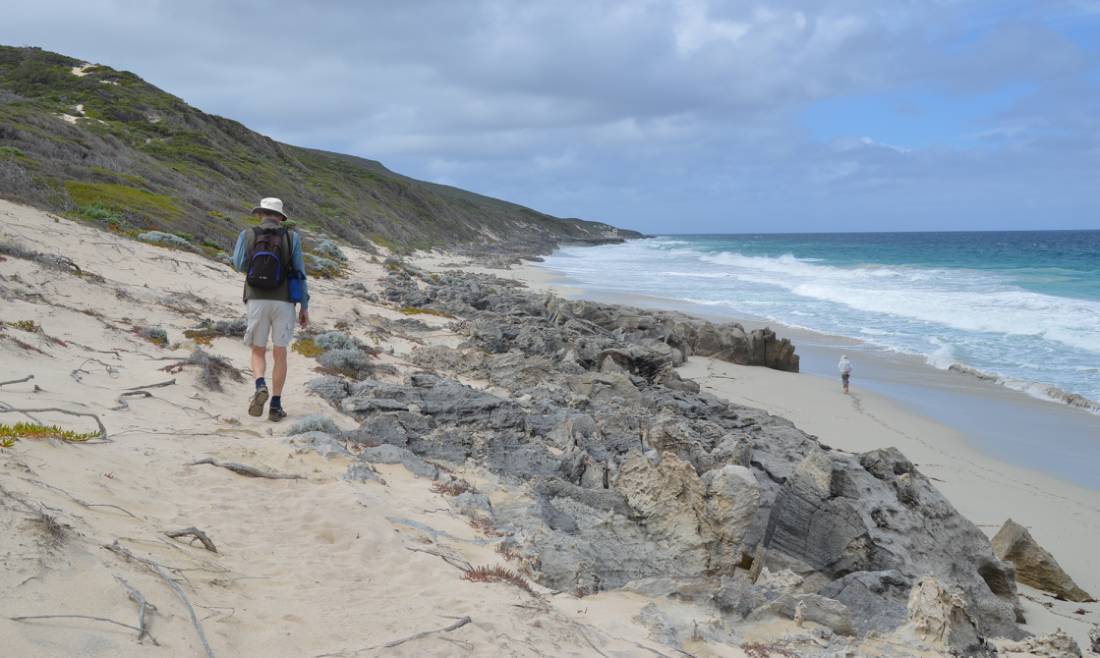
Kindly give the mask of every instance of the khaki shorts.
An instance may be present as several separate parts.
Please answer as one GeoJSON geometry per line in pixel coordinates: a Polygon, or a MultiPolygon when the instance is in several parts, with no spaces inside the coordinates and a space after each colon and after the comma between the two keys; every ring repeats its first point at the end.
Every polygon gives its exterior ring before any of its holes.
{"type": "Polygon", "coordinates": [[[289,302],[274,300],[247,300],[247,326],[243,341],[248,346],[267,347],[269,333],[275,347],[286,347],[290,344],[293,334],[295,319],[295,305],[289,302]]]}

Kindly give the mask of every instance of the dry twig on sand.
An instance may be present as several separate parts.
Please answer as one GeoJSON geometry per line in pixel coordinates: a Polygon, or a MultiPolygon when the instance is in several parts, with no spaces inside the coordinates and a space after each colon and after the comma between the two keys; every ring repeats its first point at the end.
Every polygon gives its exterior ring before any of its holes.
{"type": "Polygon", "coordinates": [[[27,621],[53,619],[82,619],[102,622],[111,624],[139,632],[139,644],[143,638],[147,636],[153,641],[154,645],[159,646],[159,644],[148,632],[144,627],[136,627],[125,623],[102,617],[78,614],[51,614],[47,615],[37,615],[10,617],[9,620],[20,622],[27,621]]]}
{"type": "Polygon", "coordinates": [[[132,397],[150,398],[154,396],[147,391],[141,390],[123,392],[117,399],[117,405],[109,410],[116,411],[129,410],[129,405],[125,398],[132,397]]]}
{"type": "Polygon", "coordinates": [[[133,518],[137,519],[138,517],[124,508],[113,504],[97,503],[89,503],[73,495],[67,491],[54,485],[39,480],[28,478],[20,478],[25,481],[32,484],[56,491],[68,497],[75,502],[83,507],[88,508],[102,507],[115,509],[124,513],[133,518]]]}
{"type": "Polygon", "coordinates": [[[349,651],[344,651],[333,653],[320,654],[315,658],[326,658],[339,657],[357,654],[363,652],[381,648],[392,648],[408,642],[420,639],[438,633],[449,633],[473,622],[469,616],[462,617],[446,617],[457,621],[445,627],[419,632],[409,636],[391,641],[380,645],[376,645],[359,649],[349,651]]]}
{"type": "Polygon", "coordinates": [[[139,608],[139,635],[138,639],[139,643],[147,636],[152,640],[153,644],[159,646],[159,643],[149,634],[146,612],[148,610],[156,611],[156,607],[152,604],[148,603],[140,591],[133,587],[124,579],[116,575],[115,578],[127,591],[129,598],[137,604],[139,608]]]}
{"type": "Polygon", "coordinates": [[[141,391],[145,389],[165,387],[176,384],[176,379],[172,379],[148,385],[132,387],[124,389],[123,390],[128,392],[133,391],[141,391]]]}
{"type": "Polygon", "coordinates": [[[192,605],[186,594],[176,581],[172,579],[164,567],[155,561],[137,556],[116,541],[112,544],[103,546],[108,550],[117,554],[127,559],[144,565],[162,580],[177,596],[187,609],[192,623],[208,658],[216,658],[210,646],[192,605]]]}
{"type": "Polygon", "coordinates": [[[219,553],[214,543],[204,531],[192,526],[183,529],[172,531],[166,531],[164,534],[170,538],[191,537],[201,543],[205,549],[211,552],[219,553]]]}
{"type": "Polygon", "coordinates": [[[442,552],[426,548],[406,546],[407,550],[433,555],[440,558],[448,564],[464,572],[468,572],[472,571],[474,567],[468,562],[454,556],[446,554],[442,552]]]}
{"type": "Polygon", "coordinates": [[[0,387],[7,385],[26,382],[34,379],[34,375],[32,374],[22,378],[8,381],[0,382],[0,387]]]}
{"type": "Polygon", "coordinates": [[[198,465],[207,464],[227,469],[244,476],[250,477],[272,479],[306,479],[302,476],[293,474],[281,474],[268,471],[252,466],[231,462],[223,462],[210,457],[209,457],[189,463],[189,465],[198,465]]]}

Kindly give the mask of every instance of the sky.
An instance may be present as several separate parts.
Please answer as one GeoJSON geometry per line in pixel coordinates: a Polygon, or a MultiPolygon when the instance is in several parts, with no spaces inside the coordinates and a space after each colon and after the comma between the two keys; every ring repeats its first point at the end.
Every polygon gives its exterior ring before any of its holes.
{"type": "Polygon", "coordinates": [[[598,220],[651,233],[1100,228],[1100,0],[881,0],[663,1],[479,0],[337,1],[5,0],[0,44],[36,46],[135,73],[203,110],[236,119],[283,142],[370,157],[401,173],[515,201],[552,214],[598,220]]]}

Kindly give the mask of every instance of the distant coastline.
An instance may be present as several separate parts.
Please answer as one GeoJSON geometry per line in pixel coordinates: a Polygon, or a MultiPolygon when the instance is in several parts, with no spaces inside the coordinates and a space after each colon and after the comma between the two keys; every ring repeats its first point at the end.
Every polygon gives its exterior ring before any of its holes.
{"type": "Polygon", "coordinates": [[[751,317],[821,334],[851,337],[890,352],[915,355],[937,369],[967,375],[1049,401],[1100,414],[1100,236],[1100,231],[930,233],[692,235],[660,236],[599,251],[560,249],[544,260],[544,265],[585,288],[665,299],[727,317],[751,317]]]}

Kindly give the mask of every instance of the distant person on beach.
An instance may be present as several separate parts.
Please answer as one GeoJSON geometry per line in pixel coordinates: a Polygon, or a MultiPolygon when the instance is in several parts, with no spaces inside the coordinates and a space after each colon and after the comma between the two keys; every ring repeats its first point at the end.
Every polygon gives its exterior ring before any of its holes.
{"type": "Polygon", "coordinates": [[[287,220],[281,199],[265,197],[251,213],[260,221],[259,225],[241,232],[234,251],[233,264],[237,270],[246,273],[243,298],[247,306],[247,326],[243,341],[251,348],[251,366],[255,381],[255,391],[250,399],[248,411],[251,416],[260,417],[270,394],[265,380],[267,343],[273,343],[272,395],[268,415],[269,420],[277,422],[286,417],[281,398],[287,372],[287,350],[293,334],[295,318],[295,303],[301,304],[296,318],[304,329],[309,323],[308,303],[309,299],[300,234],[281,225],[287,220]]]}
{"type": "Polygon", "coordinates": [[[840,373],[843,387],[843,392],[848,395],[849,392],[849,382],[852,369],[852,364],[845,353],[838,363],[838,369],[840,373]]]}

